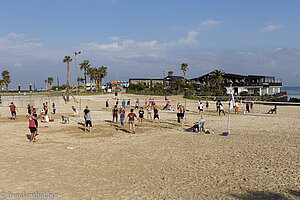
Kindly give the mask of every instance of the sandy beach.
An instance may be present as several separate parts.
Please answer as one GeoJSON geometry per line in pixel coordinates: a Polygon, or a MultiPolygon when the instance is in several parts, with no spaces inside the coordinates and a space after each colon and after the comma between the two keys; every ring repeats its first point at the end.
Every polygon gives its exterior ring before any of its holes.
{"type": "MultiPolygon", "coordinates": [[[[57,114],[51,116],[56,120],[50,123],[40,123],[39,134],[35,143],[31,144],[27,137],[29,133],[25,107],[18,109],[17,121],[10,120],[9,108],[4,105],[0,109],[1,116],[0,120],[2,143],[0,147],[1,158],[0,163],[0,189],[3,199],[9,199],[7,195],[22,193],[48,193],[55,194],[56,199],[300,199],[300,114],[300,107],[284,106],[278,106],[278,114],[265,114],[272,106],[254,105],[254,111],[246,115],[242,114],[231,114],[231,135],[226,137],[219,134],[227,130],[228,111],[224,117],[217,114],[215,103],[211,101],[208,109],[204,108],[204,114],[206,121],[205,127],[215,134],[194,133],[181,131],[177,121],[176,112],[162,111],[163,102],[159,102],[161,123],[155,123],[146,120],[143,124],[137,124],[136,134],[131,134],[121,129],[121,126],[111,122],[112,118],[111,109],[104,109],[105,101],[100,101],[114,96],[108,96],[94,95],[81,97],[82,108],[87,105],[91,108],[91,115],[93,123],[93,133],[84,133],[83,126],[77,123],[80,119],[79,115],[74,115],[71,106],[79,108],[79,104],[73,101],[65,105],[57,105],[57,114]],[[70,120],[70,124],[61,124],[61,115],[68,116],[70,120]]],[[[186,100],[178,96],[170,96],[173,109],[177,103],[186,104],[188,109],[185,129],[190,127],[201,118],[197,110],[197,100],[186,100]]],[[[123,94],[119,98],[132,99],[132,107],[137,98],[143,100],[150,97],[123,94]]],[[[153,97],[157,100],[163,100],[165,97],[153,97]]],[[[228,102],[223,102],[224,106],[228,110],[228,102]]],[[[33,105],[40,110],[42,105],[33,105]]],[[[114,104],[110,99],[110,106],[114,104]]]]}

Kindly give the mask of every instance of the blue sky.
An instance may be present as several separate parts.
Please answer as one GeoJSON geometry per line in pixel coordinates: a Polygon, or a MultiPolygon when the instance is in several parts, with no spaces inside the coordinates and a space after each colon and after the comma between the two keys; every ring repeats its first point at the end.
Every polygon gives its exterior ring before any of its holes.
{"type": "MultiPolygon", "coordinates": [[[[188,78],[196,77],[215,69],[222,69],[226,72],[245,74],[257,74],[274,75],[278,78],[282,79],[285,85],[300,85],[300,72],[299,68],[300,58],[300,48],[298,36],[300,35],[300,1],[292,0],[253,0],[249,1],[231,0],[212,0],[208,1],[192,0],[182,1],[166,0],[162,1],[130,0],[54,0],[50,1],[30,0],[2,0],[0,8],[0,70],[8,69],[11,73],[12,81],[11,87],[15,87],[20,82],[24,88],[30,81],[41,87],[44,85],[43,80],[50,76],[58,76],[62,84],[65,80],[66,74],[66,67],[61,60],[66,55],[73,56],[74,50],[81,50],[83,54],[78,57],[79,62],[88,58],[93,66],[109,66],[107,80],[119,79],[125,80],[131,77],[161,77],[163,70],[167,71],[172,70],[177,75],[181,75],[180,66],[181,62],[189,62],[188,78]]],[[[72,78],[74,74],[75,62],[71,66],[72,78]]]]}

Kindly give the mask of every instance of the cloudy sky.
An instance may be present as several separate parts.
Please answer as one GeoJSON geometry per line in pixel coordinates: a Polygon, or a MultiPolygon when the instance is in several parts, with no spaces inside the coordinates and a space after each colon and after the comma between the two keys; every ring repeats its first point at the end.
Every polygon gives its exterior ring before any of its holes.
{"type": "MultiPolygon", "coordinates": [[[[12,81],[11,88],[16,87],[19,82],[24,88],[31,82],[36,82],[37,86],[42,87],[48,76],[58,77],[61,84],[66,82],[66,65],[61,61],[66,54],[74,57],[74,50],[79,50],[83,52],[78,57],[78,62],[88,59],[94,67],[107,66],[109,71],[106,80],[127,80],[134,77],[163,77],[163,71],[174,71],[174,75],[181,75],[180,66],[183,61],[189,63],[188,78],[198,77],[215,69],[221,69],[228,73],[273,75],[287,86],[300,86],[300,80],[300,11],[300,0],[253,0],[249,1],[231,0],[211,0],[207,1],[195,0],[178,1],[170,0],[59,0],[44,1],[38,0],[1,0],[0,13],[0,71],[7,69],[11,74],[12,81]]],[[[71,62],[71,84],[75,79],[75,62],[71,62]]]]}

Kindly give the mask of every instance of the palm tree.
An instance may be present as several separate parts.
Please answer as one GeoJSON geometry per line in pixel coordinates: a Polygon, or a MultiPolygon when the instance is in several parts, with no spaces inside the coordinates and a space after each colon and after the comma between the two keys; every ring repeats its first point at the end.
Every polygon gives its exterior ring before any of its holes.
{"type": "Polygon", "coordinates": [[[168,76],[173,76],[173,74],[174,72],[172,71],[168,71],[168,76]]]}
{"type": "Polygon", "coordinates": [[[48,82],[50,86],[50,90],[51,89],[53,82],[54,78],[52,77],[48,77],[47,83],[48,82]]]}
{"type": "Polygon", "coordinates": [[[89,60],[84,60],[83,62],[79,64],[80,66],[80,70],[84,70],[84,83],[85,85],[84,88],[86,92],[86,86],[87,72],[88,68],[92,65],[89,63],[89,60]]]}
{"type": "Polygon", "coordinates": [[[47,90],[47,84],[48,80],[46,80],[48,79],[44,80],[45,84],[45,93],[47,90]]]}
{"type": "Polygon", "coordinates": [[[4,70],[2,73],[2,77],[3,81],[6,86],[6,91],[8,94],[8,87],[9,83],[11,83],[10,75],[9,74],[8,70],[4,70]]]}
{"type": "Polygon", "coordinates": [[[185,80],[186,72],[188,68],[188,63],[182,63],[181,66],[181,70],[183,71],[184,77],[184,83],[185,85],[185,80]]]}
{"type": "Polygon", "coordinates": [[[91,92],[93,87],[93,82],[96,78],[96,68],[90,67],[92,68],[88,68],[87,73],[88,77],[89,76],[91,84],[91,92]]]}
{"type": "Polygon", "coordinates": [[[96,68],[95,69],[95,80],[98,93],[100,91],[100,87],[99,86],[101,82],[102,78],[102,70],[100,67],[96,68]]]}
{"type": "Polygon", "coordinates": [[[84,82],[84,78],[80,77],[78,77],[77,80],[77,82],[83,83],[84,82]]]}
{"type": "Polygon", "coordinates": [[[214,70],[211,74],[210,80],[209,80],[211,84],[212,84],[220,89],[221,87],[221,85],[224,79],[223,77],[224,75],[224,71],[220,70],[214,70]]]}
{"type": "Polygon", "coordinates": [[[101,66],[101,76],[103,80],[102,81],[102,85],[104,85],[104,79],[107,74],[107,67],[101,66]]]}
{"type": "Polygon", "coordinates": [[[64,60],[63,58],[63,63],[67,63],[67,86],[66,91],[67,99],[66,99],[68,103],[69,101],[69,87],[70,89],[69,82],[69,72],[70,72],[69,68],[69,64],[72,60],[73,59],[69,56],[65,56],[64,60]]]}
{"type": "Polygon", "coordinates": [[[0,93],[2,93],[2,87],[4,83],[4,80],[0,80],[0,93]]]}

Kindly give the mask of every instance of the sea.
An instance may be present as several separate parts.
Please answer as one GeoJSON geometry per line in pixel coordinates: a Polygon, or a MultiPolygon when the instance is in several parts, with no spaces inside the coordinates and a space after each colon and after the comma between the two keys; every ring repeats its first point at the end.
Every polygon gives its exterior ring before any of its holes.
{"type": "Polygon", "coordinates": [[[292,98],[296,98],[300,99],[300,86],[283,86],[281,89],[282,92],[287,92],[288,97],[289,99],[292,98]]]}

